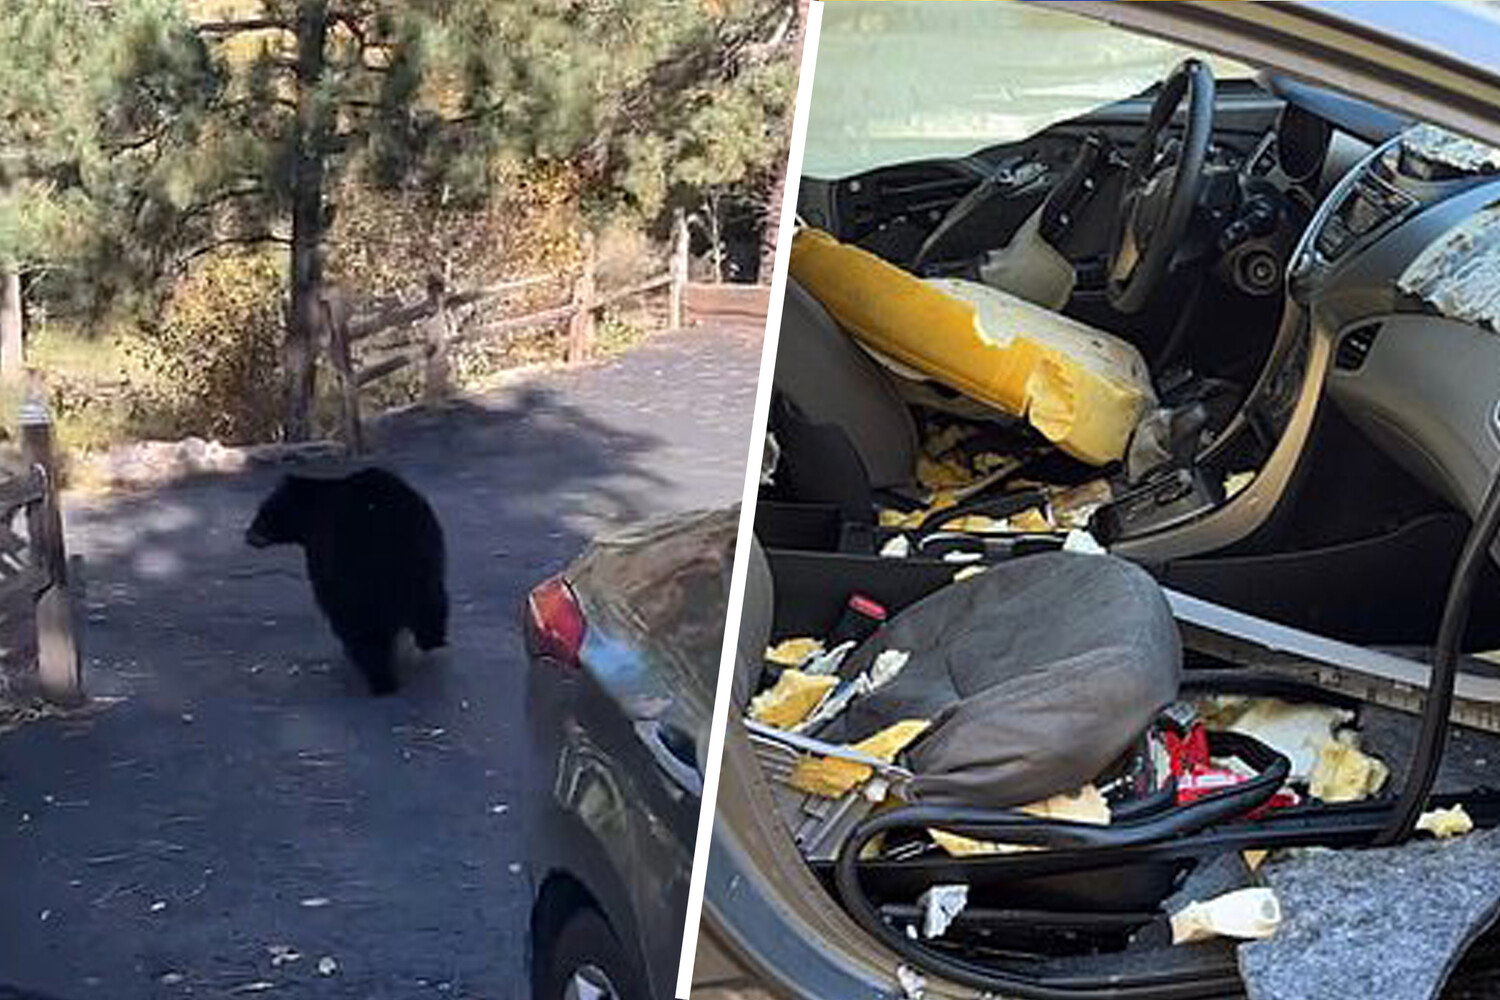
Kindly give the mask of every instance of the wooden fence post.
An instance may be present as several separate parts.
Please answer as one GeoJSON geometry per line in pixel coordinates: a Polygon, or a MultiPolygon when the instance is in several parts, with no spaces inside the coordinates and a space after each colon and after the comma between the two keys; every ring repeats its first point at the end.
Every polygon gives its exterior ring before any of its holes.
{"type": "Polygon", "coordinates": [[[681,329],[684,325],[684,297],[688,276],[689,246],[689,231],[684,211],[679,207],[675,213],[673,229],[673,245],[670,268],[670,308],[669,325],[671,329],[681,329]]]}
{"type": "Polygon", "coordinates": [[[59,484],[53,442],[53,426],[46,404],[39,395],[33,395],[20,409],[19,420],[24,454],[30,467],[40,472],[44,483],[43,499],[27,507],[29,546],[33,565],[44,573],[49,582],[36,601],[36,620],[39,684],[45,699],[60,705],[77,705],[83,701],[80,657],[75,632],[74,609],[68,582],[68,565],[58,492],[59,484]]]}
{"type": "Polygon", "coordinates": [[[423,392],[424,402],[432,406],[446,399],[450,393],[450,374],[449,347],[452,334],[446,284],[442,277],[435,274],[428,277],[428,297],[433,303],[435,314],[425,325],[425,366],[423,392]]]}
{"type": "Polygon", "coordinates": [[[360,385],[353,367],[349,337],[349,326],[347,322],[329,322],[329,348],[331,364],[339,378],[342,402],[342,418],[345,444],[351,456],[362,454],[365,449],[359,400],[360,385]]]}
{"type": "Polygon", "coordinates": [[[587,361],[592,354],[595,330],[595,277],[596,263],[594,239],[591,233],[586,233],[584,239],[584,254],[582,270],[574,289],[573,300],[575,310],[570,320],[568,340],[565,356],[566,363],[575,364],[587,361]]]}

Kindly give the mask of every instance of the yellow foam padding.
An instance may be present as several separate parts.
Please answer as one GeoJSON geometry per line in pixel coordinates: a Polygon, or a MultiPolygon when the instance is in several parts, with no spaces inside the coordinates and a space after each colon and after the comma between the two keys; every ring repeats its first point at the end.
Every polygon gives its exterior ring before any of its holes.
{"type": "Polygon", "coordinates": [[[1046,533],[1058,531],[1057,527],[1041,512],[1035,509],[1029,509],[1016,514],[1008,519],[1008,525],[1013,531],[1027,533],[1046,533]]]}
{"type": "MultiPolygon", "coordinates": [[[[1043,516],[1034,511],[1025,511],[1004,522],[982,514],[970,514],[948,520],[940,525],[942,530],[980,534],[1004,532],[1007,528],[1012,530],[1034,532],[1038,531],[1049,532],[1056,529],[1043,516]]],[[[952,502],[908,513],[890,509],[880,510],[878,519],[880,526],[890,528],[915,529],[921,526],[931,514],[953,505],[952,502]]]]}
{"type": "Polygon", "coordinates": [[[1356,735],[1348,730],[1342,730],[1332,739],[1323,742],[1315,765],[1309,779],[1309,792],[1315,798],[1328,803],[1336,803],[1362,801],[1379,792],[1389,775],[1389,768],[1380,760],[1364,753],[1359,747],[1356,735]]]}
{"type": "Polygon", "coordinates": [[[1015,847],[974,839],[935,828],[927,831],[930,837],[946,852],[951,856],[959,858],[1004,853],[1010,853],[1015,847]]]}
{"type": "Polygon", "coordinates": [[[944,522],[942,526],[942,530],[980,534],[1001,532],[1005,526],[1003,522],[983,514],[970,514],[944,522]]]}
{"type": "Polygon", "coordinates": [[[1474,828],[1474,822],[1461,803],[1445,809],[1436,809],[1421,813],[1415,827],[1416,830],[1430,833],[1438,839],[1445,839],[1471,832],[1474,828]]]}
{"type": "MultiPolygon", "coordinates": [[[[838,798],[870,778],[874,770],[868,765],[844,759],[827,757],[803,757],[797,764],[788,780],[790,786],[803,792],[830,798],[838,798]]],[[[926,720],[906,720],[894,724],[853,745],[852,749],[888,763],[930,725],[926,720]]]]}
{"type": "Polygon", "coordinates": [[[755,697],[749,706],[749,716],[756,721],[776,728],[787,729],[803,721],[838,681],[835,675],[810,675],[794,669],[784,670],[774,686],[755,697]]]}
{"type": "MultiPolygon", "coordinates": [[[[1088,785],[1073,794],[1060,794],[1048,799],[1021,807],[1020,811],[1041,818],[1109,826],[1112,818],[1108,804],[1101,792],[1094,785],[1088,785]]],[[[1010,853],[1040,849],[1034,846],[1005,844],[977,840],[942,830],[928,829],[929,836],[951,856],[959,857],[1010,853]]]]}
{"type": "Polygon", "coordinates": [[[776,645],[767,649],[765,659],[780,666],[787,667],[799,667],[815,654],[823,652],[823,644],[819,639],[808,637],[799,637],[784,640],[776,645]]]}
{"type": "Polygon", "coordinates": [[[925,455],[918,455],[916,474],[918,482],[926,489],[933,491],[966,487],[978,477],[967,467],[954,458],[935,459],[925,455]]]}
{"type": "MultiPolygon", "coordinates": [[[[878,521],[880,526],[890,528],[915,529],[921,527],[930,516],[953,504],[949,502],[907,513],[887,508],[879,511],[878,521]]],[[[947,520],[939,526],[944,530],[977,533],[1001,532],[1005,526],[1004,522],[982,514],[969,514],[947,520]]]]}
{"type": "Polygon", "coordinates": [[[888,508],[879,510],[878,520],[881,527],[914,528],[919,527],[926,515],[926,510],[919,510],[908,513],[888,508]]]}
{"type": "Polygon", "coordinates": [[[824,232],[803,228],[793,239],[790,273],[858,342],[1003,413],[1025,418],[1061,451],[1097,466],[1122,458],[1140,415],[1155,402],[1144,360],[1124,341],[984,285],[953,279],[920,279],[860,249],[841,243],[824,232]]]}

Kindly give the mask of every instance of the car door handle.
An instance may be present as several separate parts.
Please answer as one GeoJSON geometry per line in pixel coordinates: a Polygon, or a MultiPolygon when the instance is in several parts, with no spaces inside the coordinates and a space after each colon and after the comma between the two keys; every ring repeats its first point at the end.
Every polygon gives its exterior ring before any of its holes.
{"type": "Polygon", "coordinates": [[[682,758],[679,751],[683,745],[693,746],[692,738],[679,728],[656,720],[640,720],[635,723],[636,733],[656,763],[677,788],[695,796],[702,796],[702,778],[695,763],[689,763],[682,758]],[[674,743],[679,750],[673,750],[674,743]]]}

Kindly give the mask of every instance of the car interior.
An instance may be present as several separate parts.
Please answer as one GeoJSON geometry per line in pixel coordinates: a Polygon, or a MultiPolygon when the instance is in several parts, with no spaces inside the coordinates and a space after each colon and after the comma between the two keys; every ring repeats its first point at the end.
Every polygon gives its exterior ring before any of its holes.
{"type": "Polygon", "coordinates": [[[1182,902],[1262,884],[1262,864],[1312,849],[1395,845],[1448,833],[1430,816],[1459,806],[1473,830],[1500,826],[1500,799],[1484,766],[1500,749],[1500,582],[1491,553],[1500,512],[1500,336],[1475,258],[1500,231],[1500,152],[1336,93],[1274,75],[1217,81],[1206,62],[1188,58],[1148,92],[966,157],[901,163],[838,179],[803,177],[783,311],[735,695],[787,833],[837,906],[913,966],[977,988],[1022,997],[1223,996],[1253,972],[1228,937],[1176,939],[1182,902]],[[1320,750],[1249,718],[1260,710],[1322,721],[1320,750]]]}

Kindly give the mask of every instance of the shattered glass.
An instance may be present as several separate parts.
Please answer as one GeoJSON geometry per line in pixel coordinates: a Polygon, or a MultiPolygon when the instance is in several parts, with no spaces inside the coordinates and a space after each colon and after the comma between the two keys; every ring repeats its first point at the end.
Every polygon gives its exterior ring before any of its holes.
{"type": "Polygon", "coordinates": [[[1477,173],[1500,170],[1500,150],[1433,125],[1420,124],[1406,131],[1400,140],[1404,152],[1462,171],[1477,173]]]}
{"type": "Polygon", "coordinates": [[[1402,292],[1420,297],[1450,318],[1487,325],[1500,332],[1500,201],[1485,207],[1449,230],[1426,247],[1401,275],[1397,283],[1402,292]]]}

